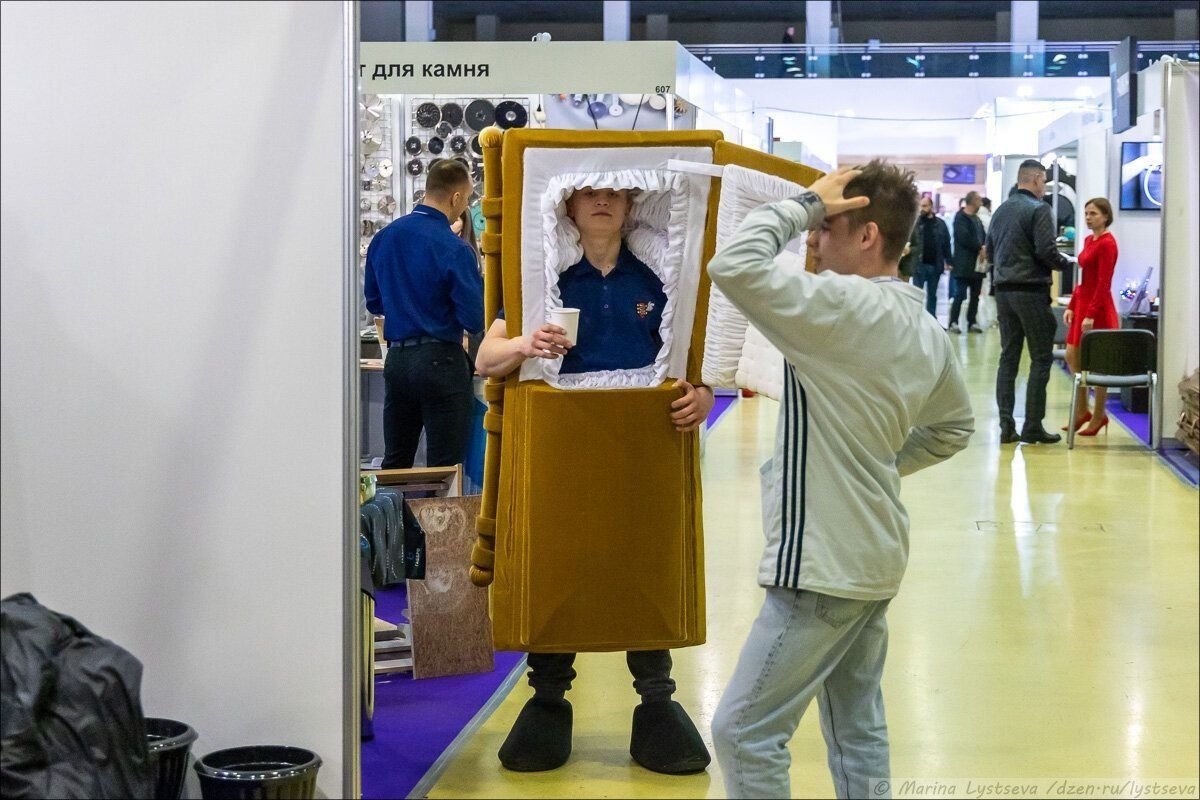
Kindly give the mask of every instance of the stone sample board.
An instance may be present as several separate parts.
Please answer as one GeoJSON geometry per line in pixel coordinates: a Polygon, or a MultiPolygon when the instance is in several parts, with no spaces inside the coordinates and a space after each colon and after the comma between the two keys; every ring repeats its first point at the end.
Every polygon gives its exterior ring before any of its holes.
{"type": "Polygon", "coordinates": [[[426,535],[426,579],[408,581],[409,616],[412,628],[413,675],[415,679],[462,674],[489,672],[495,667],[492,629],[488,608],[488,590],[472,585],[469,576],[470,555],[475,539],[475,521],[480,509],[480,496],[438,497],[406,501],[426,535]]]}

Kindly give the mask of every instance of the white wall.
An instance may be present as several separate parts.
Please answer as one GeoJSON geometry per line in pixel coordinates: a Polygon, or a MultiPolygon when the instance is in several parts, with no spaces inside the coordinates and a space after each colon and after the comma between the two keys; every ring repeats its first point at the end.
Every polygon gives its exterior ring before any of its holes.
{"type": "Polygon", "coordinates": [[[1165,123],[1163,241],[1163,301],[1160,321],[1159,368],[1163,396],[1162,433],[1163,437],[1174,437],[1181,404],[1177,384],[1200,366],[1200,232],[1196,226],[1200,196],[1200,81],[1196,64],[1169,66],[1165,97],[1165,123]]]}
{"type": "MultiPolygon", "coordinates": [[[[1108,155],[1110,147],[1109,140],[1111,133],[1111,123],[1102,123],[1086,126],[1082,131],[1077,145],[1076,166],[1076,233],[1076,254],[1081,250],[1085,237],[1090,233],[1084,222],[1085,203],[1088,199],[1101,196],[1108,198],[1115,209],[1119,206],[1119,196],[1111,196],[1108,180],[1108,155]]],[[[1118,292],[1114,291],[1114,301],[1118,292]]]]}
{"type": "Polygon", "coordinates": [[[324,758],[319,787],[331,797],[343,795],[343,651],[344,389],[349,375],[342,335],[349,318],[343,295],[343,84],[343,5],[339,3],[4,3],[2,14],[2,237],[0,445],[2,452],[2,593],[25,591],[132,651],[145,664],[142,698],[147,715],[184,719],[200,732],[196,753],[239,744],[274,742],[310,747],[324,758]]]}

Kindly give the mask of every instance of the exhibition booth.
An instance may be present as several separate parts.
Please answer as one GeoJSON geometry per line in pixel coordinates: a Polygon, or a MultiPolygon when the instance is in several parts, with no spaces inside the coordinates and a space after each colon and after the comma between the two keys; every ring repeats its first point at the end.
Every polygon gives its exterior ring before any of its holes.
{"type": "MultiPolygon", "coordinates": [[[[456,158],[469,168],[478,188],[483,187],[484,169],[479,134],[485,127],[629,131],[716,129],[729,141],[762,151],[769,147],[769,121],[754,113],[751,100],[675,42],[533,42],[527,43],[497,42],[459,43],[365,43],[361,44],[359,122],[360,147],[359,240],[359,282],[361,286],[367,248],[373,235],[422,200],[428,166],[443,158],[456,158]]],[[[383,456],[382,407],[384,396],[380,371],[386,347],[378,347],[374,321],[360,302],[358,321],[365,340],[363,377],[362,466],[378,468],[383,456]]],[[[465,465],[464,488],[470,492],[479,491],[484,443],[480,427],[465,465]]],[[[483,219],[477,191],[470,208],[477,239],[483,233],[483,219]]],[[[482,424],[482,394],[477,392],[477,423],[482,424]]],[[[424,452],[423,442],[418,451],[418,464],[424,452]]]]}
{"type": "MultiPolygon", "coordinates": [[[[1040,131],[1038,157],[1060,179],[1047,187],[1056,205],[1061,229],[1073,228],[1070,249],[1076,255],[1084,240],[1084,205],[1090,197],[1108,197],[1116,214],[1111,230],[1120,246],[1112,286],[1113,299],[1124,326],[1156,332],[1160,419],[1151,419],[1150,440],[1161,440],[1166,450],[1180,447],[1176,426],[1181,412],[1180,386],[1200,365],[1199,348],[1200,288],[1196,221],[1198,181],[1197,63],[1163,60],[1136,74],[1137,90],[1126,123],[1115,122],[1112,111],[1067,113],[1040,131]]],[[[1142,389],[1122,391],[1122,404],[1126,411],[1145,414],[1154,404],[1142,389]]]]}

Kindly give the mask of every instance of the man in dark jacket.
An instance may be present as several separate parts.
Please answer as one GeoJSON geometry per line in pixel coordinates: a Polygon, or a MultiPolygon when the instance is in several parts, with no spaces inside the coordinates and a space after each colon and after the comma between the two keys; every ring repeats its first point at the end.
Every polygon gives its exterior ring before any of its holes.
{"type": "Polygon", "coordinates": [[[996,396],[1001,428],[1000,442],[1057,443],[1062,437],[1046,432],[1042,423],[1045,413],[1046,390],[1053,359],[1053,339],[1057,322],[1050,308],[1051,271],[1067,269],[1071,262],[1058,251],[1055,242],[1055,227],[1050,207],[1043,200],[1047,174],[1039,161],[1031,159],[1023,162],[1019,168],[1017,190],[993,213],[986,239],[986,249],[994,266],[993,289],[996,299],[1002,349],[997,374],[996,396]],[[1023,429],[1018,438],[1013,412],[1015,401],[1015,383],[1023,345],[1027,341],[1031,361],[1023,429]]]}
{"type": "Polygon", "coordinates": [[[981,333],[982,329],[976,324],[980,292],[984,274],[975,270],[984,245],[985,233],[982,223],[977,214],[981,205],[981,194],[972,190],[965,198],[963,205],[954,217],[954,245],[952,274],[956,288],[950,313],[949,328],[950,332],[960,332],[959,317],[963,301],[969,295],[970,299],[967,311],[967,331],[981,333]]]}
{"type": "Polygon", "coordinates": [[[937,304],[937,286],[942,273],[951,267],[951,250],[950,233],[946,224],[934,214],[932,199],[927,196],[922,198],[911,249],[917,260],[913,275],[913,284],[918,288],[924,287],[926,292],[926,310],[936,318],[937,304]]]}

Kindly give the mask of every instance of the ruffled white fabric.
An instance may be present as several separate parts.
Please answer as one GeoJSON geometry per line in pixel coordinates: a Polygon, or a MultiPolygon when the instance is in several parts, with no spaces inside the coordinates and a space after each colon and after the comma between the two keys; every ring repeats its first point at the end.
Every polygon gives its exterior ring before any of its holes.
{"type": "MultiPolygon", "coordinates": [[[[714,284],[711,289],[702,372],[703,381],[710,386],[748,389],[778,400],[782,389],[782,356],[714,284]]],[[[733,236],[748,213],[761,205],[799,195],[805,187],[778,177],[735,165],[727,165],[724,170],[717,220],[717,250],[733,236]]],[[[781,265],[799,263],[803,269],[805,244],[802,238],[792,243],[775,261],[781,265]]]]}
{"type": "Polygon", "coordinates": [[[700,277],[700,258],[709,185],[709,178],[665,170],[665,163],[672,157],[711,163],[712,154],[709,148],[595,148],[587,149],[526,149],[522,258],[523,330],[530,331],[545,323],[551,310],[563,307],[557,283],[560,274],[583,258],[578,229],[566,214],[566,201],[574,191],[586,187],[636,190],[624,234],[627,247],[662,280],[666,298],[660,331],[663,344],[653,363],[642,368],[560,375],[561,359],[527,359],[521,367],[521,380],[543,380],[556,387],[570,389],[610,389],[652,387],[669,378],[684,377],[700,277]]]}

